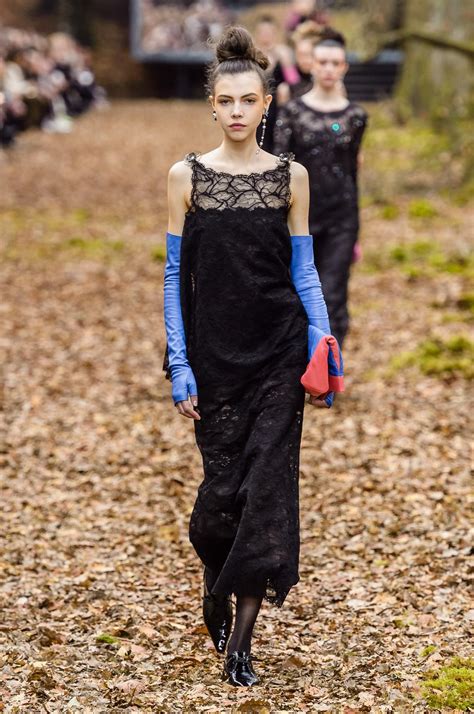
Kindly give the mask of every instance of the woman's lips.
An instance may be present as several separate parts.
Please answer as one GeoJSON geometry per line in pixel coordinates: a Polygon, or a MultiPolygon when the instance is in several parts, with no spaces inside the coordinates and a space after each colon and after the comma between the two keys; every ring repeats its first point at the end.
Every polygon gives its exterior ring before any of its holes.
{"type": "Polygon", "coordinates": [[[245,125],[237,123],[230,125],[230,128],[235,129],[241,129],[245,128],[245,125]]]}

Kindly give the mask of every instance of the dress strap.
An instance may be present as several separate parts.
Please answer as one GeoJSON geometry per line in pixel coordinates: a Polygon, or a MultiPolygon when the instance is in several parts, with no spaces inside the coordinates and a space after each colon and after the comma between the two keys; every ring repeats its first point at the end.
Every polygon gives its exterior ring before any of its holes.
{"type": "Polygon", "coordinates": [[[278,158],[279,160],[279,166],[288,168],[289,169],[291,163],[295,158],[295,154],[291,152],[283,152],[285,153],[280,153],[278,158]]]}
{"type": "Polygon", "coordinates": [[[198,159],[201,154],[199,153],[201,152],[191,152],[187,154],[186,154],[184,158],[184,162],[188,165],[192,167],[198,159]]]}

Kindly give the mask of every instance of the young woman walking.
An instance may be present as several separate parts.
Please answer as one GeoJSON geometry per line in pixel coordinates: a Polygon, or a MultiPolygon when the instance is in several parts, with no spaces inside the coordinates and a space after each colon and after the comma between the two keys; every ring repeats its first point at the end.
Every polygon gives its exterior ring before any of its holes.
{"type": "MultiPolygon", "coordinates": [[[[190,153],[169,171],[169,217],[165,279],[165,315],[167,350],[164,367],[172,380],[172,398],[180,415],[193,419],[196,441],[203,458],[204,475],[190,520],[189,536],[204,567],[203,617],[218,653],[226,651],[223,679],[236,686],[250,686],[258,682],[250,656],[252,631],[263,600],[281,606],[292,586],[298,582],[299,532],[298,478],[299,456],[305,394],[300,379],[308,363],[308,333],[310,324],[329,334],[327,311],[313,259],[312,238],[308,231],[309,184],[306,170],[287,153],[277,158],[259,148],[255,135],[271,100],[265,72],[269,60],[255,47],[247,30],[236,27],[227,29],[216,48],[216,58],[208,73],[208,90],[213,116],[224,132],[220,146],[204,154],[190,153]],[[234,624],[231,595],[237,596],[234,624]]],[[[326,407],[325,399],[310,397],[311,405],[326,407]]]]}
{"type": "Polygon", "coordinates": [[[308,171],[311,191],[309,228],[314,240],[314,257],[328,308],[332,331],[341,347],[349,329],[348,296],[349,276],[359,229],[358,189],[357,185],[358,155],[367,120],[367,114],[363,108],[346,98],[343,79],[348,67],[345,51],[345,41],[341,34],[327,29],[320,40],[315,42],[313,70],[314,86],[305,94],[290,101],[279,109],[274,135],[274,152],[291,151],[308,171]]]}

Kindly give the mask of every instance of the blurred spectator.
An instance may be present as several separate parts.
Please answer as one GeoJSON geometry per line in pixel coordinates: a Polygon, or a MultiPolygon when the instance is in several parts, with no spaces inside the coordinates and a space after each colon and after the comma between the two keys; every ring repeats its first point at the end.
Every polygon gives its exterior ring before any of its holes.
{"type": "Polygon", "coordinates": [[[26,111],[25,107],[21,99],[15,96],[7,86],[6,75],[6,62],[0,53],[0,146],[8,147],[13,144],[18,128],[20,122],[26,111]]]}
{"type": "Polygon", "coordinates": [[[292,0],[285,23],[285,27],[288,33],[292,32],[301,24],[308,21],[312,21],[319,25],[326,25],[329,21],[329,15],[327,9],[329,2],[324,2],[324,0],[292,0]]]}
{"type": "Polygon", "coordinates": [[[90,56],[68,34],[56,33],[48,39],[36,33],[10,28],[0,27],[0,146],[8,147],[12,145],[17,134],[31,127],[38,127],[50,133],[66,133],[72,130],[72,117],[79,115],[94,105],[103,103],[105,98],[103,90],[97,86],[90,64],[90,56]]]}
{"type": "Polygon", "coordinates": [[[171,51],[205,51],[209,49],[208,38],[212,41],[217,40],[223,30],[224,26],[232,21],[232,13],[221,5],[217,0],[200,0],[189,3],[181,2],[164,4],[155,0],[142,0],[142,50],[150,54],[171,51]]]}
{"type": "Polygon", "coordinates": [[[105,98],[105,94],[102,88],[98,87],[91,66],[90,54],[76,43],[73,38],[64,33],[54,33],[49,38],[49,55],[53,64],[55,74],[58,82],[62,81],[64,85],[61,95],[65,103],[67,114],[74,117],[88,110],[92,104],[102,102],[105,98]]]}
{"type": "Polygon", "coordinates": [[[311,21],[308,21],[299,25],[290,37],[290,43],[294,51],[295,67],[297,74],[297,81],[293,83],[284,82],[279,85],[277,92],[278,104],[281,105],[294,98],[302,95],[309,91],[313,85],[313,77],[312,72],[314,60],[314,45],[320,39],[322,27],[311,21]]]}
{"type": "Polygon", "coordinates": [[[293,84],[299,80],[299,76],[294,66],[292,53],[289,47],[279,41],[279,28],[275,19],[270,15],[263,15],[257,21],[254,33],[254,38],[256,46],[263,51],[270,61],[268,72],[271,78],[273,100],[269,108],[263,148],[273,154],[273,134],[277,111],[277,88],[282,83],[293,84]]]}

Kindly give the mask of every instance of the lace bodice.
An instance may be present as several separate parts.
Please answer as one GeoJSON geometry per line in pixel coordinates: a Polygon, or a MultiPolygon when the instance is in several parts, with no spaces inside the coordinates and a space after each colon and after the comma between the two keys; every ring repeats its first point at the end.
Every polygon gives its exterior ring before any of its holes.
{"type": "Polygon", "coordinates": [[[212,209],[218,210],[242,208],[253,210],[257,208],[263,208],[288,209],[291,201],[290,180],[290,165],[295,155],[289,152],[280,154],[275,167],[261,172],[254,172],[246,174],[233,174],[211,168],[201,162],[199,153],[193,152],[186,155],[185,161],[192,169],[193,173],[192,182],[191,205],[189,212],[193,212],[198,208],[207,210],[212,209]]]}

